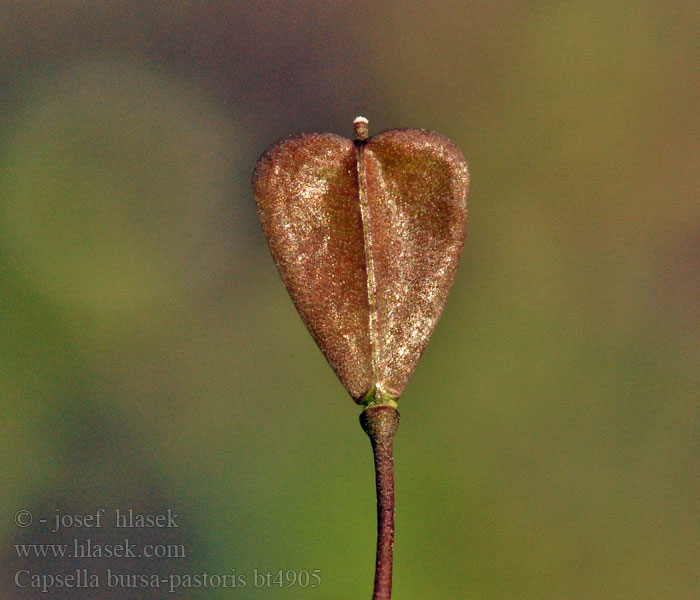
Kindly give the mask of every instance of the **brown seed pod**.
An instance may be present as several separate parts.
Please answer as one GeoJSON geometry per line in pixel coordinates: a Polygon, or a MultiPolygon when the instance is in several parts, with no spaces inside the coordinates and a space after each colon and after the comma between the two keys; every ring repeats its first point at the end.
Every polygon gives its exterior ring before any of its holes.
{"type": "Polygon", "coordinates": [[[455,274],[466,231],[466,202],[469,184],[468,166],[458,146],[442,135],[422,129],[395,129],[367,138],[367,121],[358,117],[355,123],[356,141],[327,133],[298,134],[276,143],[261,156],[253,177],[254,194],[262,226],[274,259],[299,314],[348,392],[357,403],[389,402],[398,399],[410,377],[441,314],[455,274]]]}

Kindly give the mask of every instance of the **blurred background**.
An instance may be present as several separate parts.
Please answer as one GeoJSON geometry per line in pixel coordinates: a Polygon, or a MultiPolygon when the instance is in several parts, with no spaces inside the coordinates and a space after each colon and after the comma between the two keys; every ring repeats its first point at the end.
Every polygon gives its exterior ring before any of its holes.
{"type": "Polygon", "coordinates": [[[370,598],[374,566],[375,494],[370,444],[358,424],[359,409],[347,396],[296,314],[267,250],[255,213],[249,180],[256,160],[269,144],[296,131],[330,131],[350,136],[355,115],[369,116],[372,133],[392,127],[423,127],[448,135],[463,149],[473,174],[465,252],[445,313],[400,403],[402,422],[396,441],[397,518],[395,598],[522,599],[695,599],[700,597],[700,424],[698,412],[700,265],[700,14],[696,2],[259,2],[57,2],[0,2],[0,598],[370,598]],[[16,544],[117,543],[124,539],[186,550],[184,557],[87,559],[19,557],[16,544]],[[107,586],[106,571],[127,574],[243,574],[246,586],[200,589],[107,586]],[[174,511],[180,528],[119,530],[112,527],[115,507],[146,515],[174,511]],[[98,589],[20,587],[33,575],[68,574],[84,567],[101,578],[98,589]],[[320,571],[321,586],[255,586],[257,573],[320,571]],[[105,527],[48,529],[56,515],[92,514],[106,508],[105,527]],[[14,522],[19,510],[28,510],[35,521],[21,528],[14,522]]]}

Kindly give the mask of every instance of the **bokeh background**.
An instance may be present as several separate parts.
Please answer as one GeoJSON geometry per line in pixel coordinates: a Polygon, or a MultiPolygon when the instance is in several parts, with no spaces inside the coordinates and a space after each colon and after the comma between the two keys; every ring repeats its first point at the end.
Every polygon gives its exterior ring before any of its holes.
{"type": "Polygon", "coordinates": [[[700,424],[698,412],[700,265],[700,13],[696,2],[463,2],[57,2],[0,2],[0,598],[369,598],[374,568],[375,502],[370,446],[357,421],[358,411],[307,334],[275,270],[255,216],[249,176],[267,145],[295,131],[330,131],[350,136],[354,116],[367,115],[373,132],[399,126],[433,128],[457,141],[472,170],[469,229],[463,259],[442,319],[401,402],[402,424],[396,440],[397,519],[395,598],[533,599],[697,599],[700,595],[700,424]],[[98,574],[244,574],[245,588],[176,590],[142,588],[50,589],[48,594],[14,585],[15,572],[66,574],[85,567],[98,574]],[[18,558],[15,543],[114,543],[126,537],[135,543],[182,544],[188,556],[161,560],[18,558]],[[64,529],[54,533],[37,519],[94,512],[100,508],[152,513],[174,510],[182,527],[162,530],[64,529]],[[320,570],[321,587],[255,588],[253,571],[320,570]],[[26,508],[35,516],[31,527],[17,527],[13,515],[26,508]]]}

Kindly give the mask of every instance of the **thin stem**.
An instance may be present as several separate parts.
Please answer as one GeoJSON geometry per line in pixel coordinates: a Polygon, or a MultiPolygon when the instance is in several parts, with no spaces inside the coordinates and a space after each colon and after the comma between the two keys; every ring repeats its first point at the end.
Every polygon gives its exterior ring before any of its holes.
{"type": "Polygon", "coordinates": [[[373,448],[376,478],[378,527],[376,561],[373,600],[390,600],[391,595],[394,534],[394,486],[393,463],[393,437],[399,422],[399,412],[390,405],[369,406],[360,416],[361,425],[369,437],[373,448]]]}

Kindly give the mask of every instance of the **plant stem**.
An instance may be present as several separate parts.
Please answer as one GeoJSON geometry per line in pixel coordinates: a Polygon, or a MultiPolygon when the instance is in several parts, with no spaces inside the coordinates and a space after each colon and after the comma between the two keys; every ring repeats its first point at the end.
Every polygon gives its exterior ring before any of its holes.
{"type": "Polygon", "coordinates": [[[387,405],[375,405],[365,409],[360,416],[360,423],[370,439],[373,450],[376,476],[378,528],[374,590],[372,600],[390,600],[391,594],[394,535],[394,485],[393,462],[393,437],[399,422],[399,413],[394,407],[387,405]]]}

